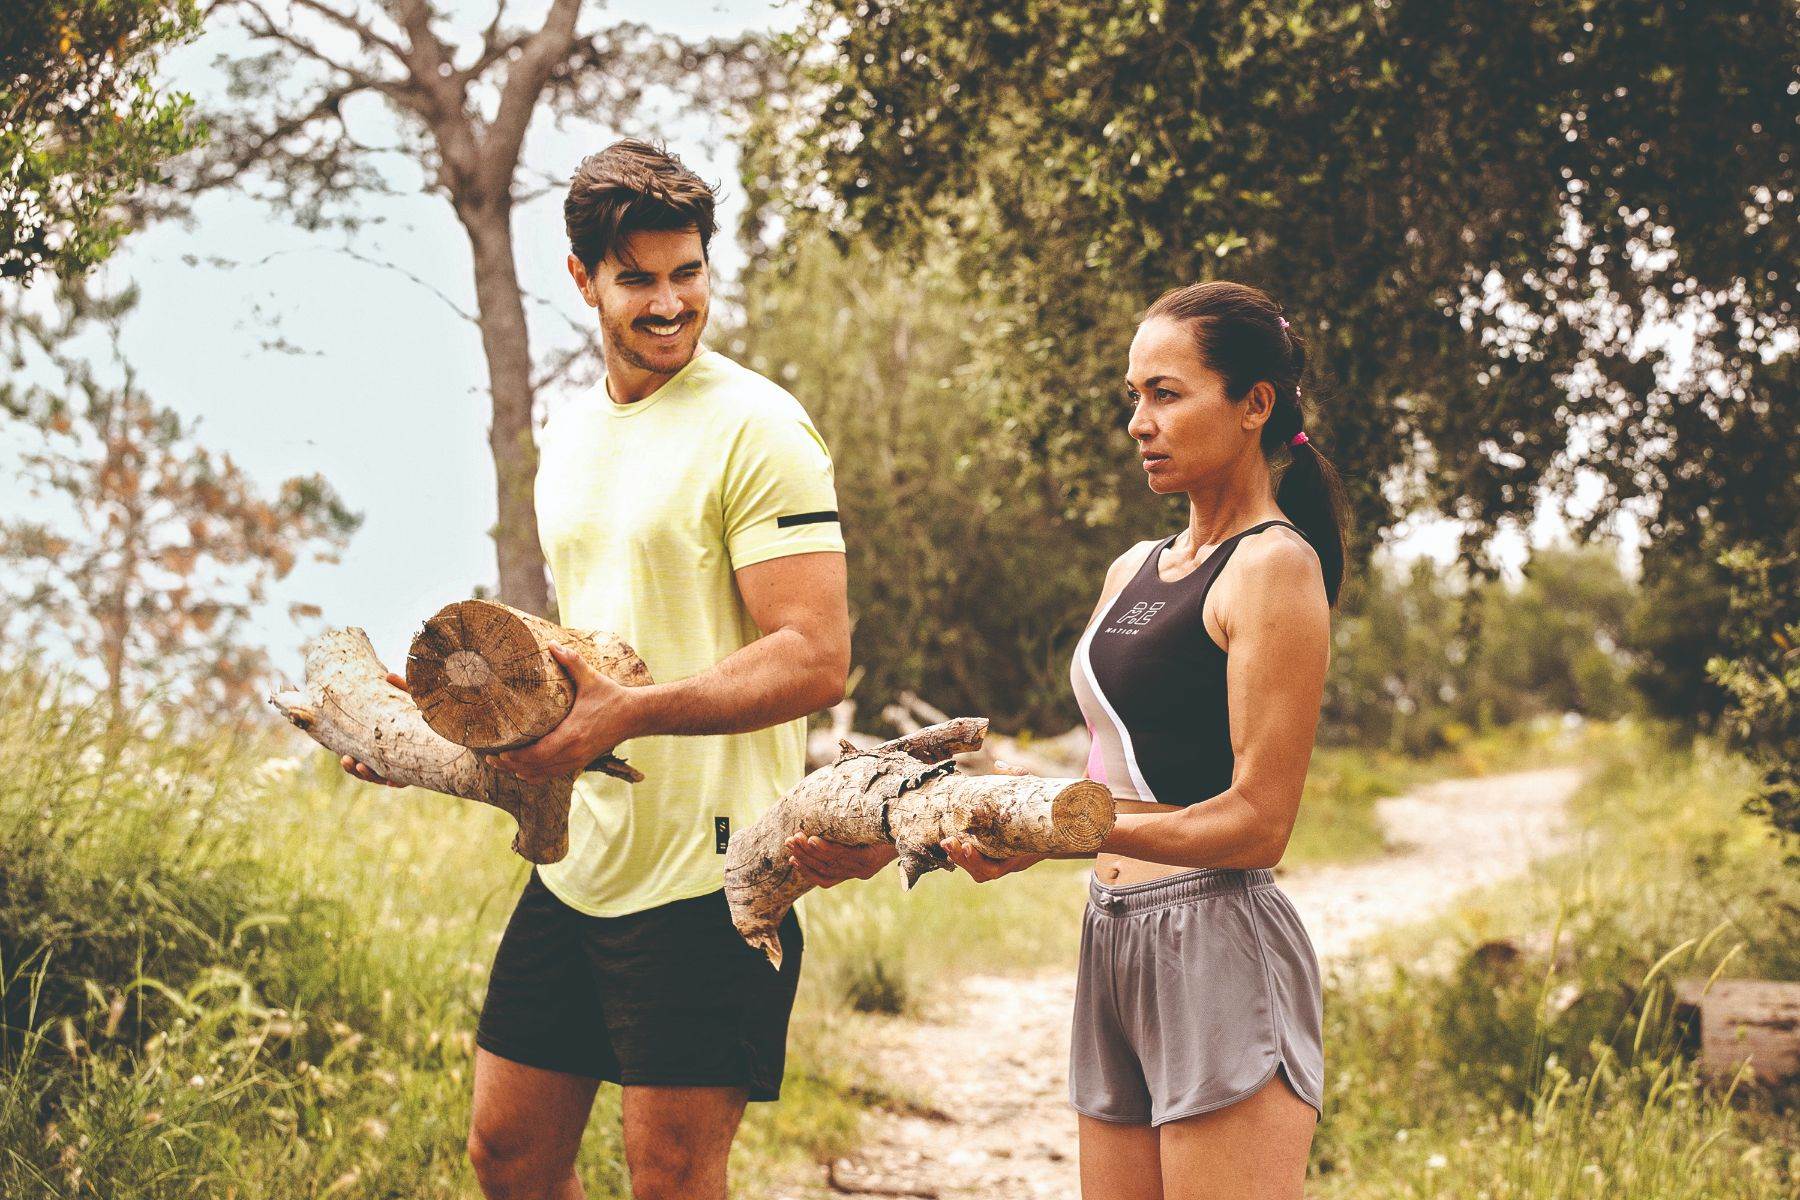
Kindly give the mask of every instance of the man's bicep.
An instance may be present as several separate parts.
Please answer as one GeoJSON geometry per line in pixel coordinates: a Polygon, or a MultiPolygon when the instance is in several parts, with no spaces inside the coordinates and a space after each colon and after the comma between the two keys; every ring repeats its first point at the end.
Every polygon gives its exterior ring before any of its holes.
{"type": "Polygon", "coordinates": [[[793,628],[834,641],[840,641],[847,657],[849,637],[846,559],[842,551],[818,551],[785,555],[736,569],[735,578],[747,612],[764,635],[783,628],[793,628]]]}

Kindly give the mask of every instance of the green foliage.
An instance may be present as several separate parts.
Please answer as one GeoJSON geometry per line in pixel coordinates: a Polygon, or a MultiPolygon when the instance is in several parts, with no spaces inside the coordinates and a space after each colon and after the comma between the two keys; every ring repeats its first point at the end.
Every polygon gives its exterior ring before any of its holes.
{"type": "MultiPolygon", "coordinates": [[[[942,709],[987,714],[1001,727],[1061,731],[1080,720],[1067,687],[1068,662],[1112,558],[1176,520],[1174,508],[1150,498],[1135,467],[1123,462],[1111,492],[1112,519],[1092,524],[1066,519],[1049,489],[1021,485],[997,450],[992,402],[966,364],[984,310],[946,270],[926,262],[897,270],[860,243],[841,252],[821,236],[808,236],[780,262],[763,260],[743,282],[744,323],[729,345],[753,367],[782,382],[804,402],[833,452],[840,508],[847,536],[858,699],[869,719],[902,691],[913,691],[942,709]]],[[[1116,440],[1127,447],[1121,419],[1116,440]]]]}
{"type": "Polygon", "coordinates": [[[1698,728],[1711,728],[1727,707],[1730,697],[1708,673],[1708,663],[1722,652],[1724,631],[1718,616],[1729,608],[1730,580],[1713,555],[1701,553],[1689,558],[1653,559],[1648,563],[1626,636],[1636,655],[1631,682],[1650,713],[1698,728]]]}
{"type": "Polygon", "coordinates": [[[1750,545],[1738,546],[1720,559],[1732,580],[1729,617],[1725,625],[1725,652],[1709,665],[1714,677],[1732,697],[1729,730],[1763,771],[1760,785],[1750,803],[1780,831],[1800,838],[1800,532],[1791,526],[1786,531],[1786,545],[1764,550],[1750,545]]]}
{"type": "Polygon", "coordinates": [[[1651,538],[1694,540],[1709,522],[1741,530],[1796,508],[1795,392],[1796,166],[1790,147],[1800,99],[1792,87],[1800,17],[1786,0],[1674,5],[1642,0],[1460,3],[1448,12],[1438,0],[1290,0],[1262,5],[1130,3],[1104,12],[1072,2],[812,0],[812,23],[794,39],[804,87],[818,97],[771,119],[752,177],[843,227],[846,216],[915,258],[953,258],[990,305],[979,370],[1016,425],[1011,445],[1078,509],[1092,503],[1086,486],[1110,473],[1103,446],[1132,314],[1168,285],[1221,276],[1269,286],[1308,336],[1321,376],[1341,398],[1312,423],[1348,480],[1364,540],[1421,499],[1470,521],[1469,547],[1580,464],[1609,484],[1596,521],[1627,497],[1649,500],[1651,538]],[[1691,316],[1701,344],[1692,372],[1674,371],[1652,333],[1673,312],[1691,316]]]}
{"type": "Polygon", "coordinates": [[[1525,564],[1520,580],[1479,579],[1421,558],[1401,572],[1379,557],[1355,583],[1334,623],[1334,657],[1323,714],[1323,737],[1332,744],[1384,745],[1391,753],[1421,755],[1452,747],[1475,732],[1519,723],[1535,716],[1568,712],[1601,719],[1617,716],[1632,705],[1628,632],[1639,603],[1635,588],[1622,576],[1613,547],[1603,544],[1577,549],[1542,548],[1525,564]]]}
{"type": "MultiPolygon", "coordinates": [[[[1001,728],[1060,730],[1079,720],[1067,686],[1067,664],[1111,560],[1143,538],[1158,536],[1182,520],[1181,502],[1151,496],[1130,461],[1116,462],[1103,508],[1080,520],[1064,516],[1057,492],[1011,470],[1001,448],[1012,427],[974,366],[988,306],[940,262],[902,264],[854,238],[841,249],[812,233],[754,264],[743,282],[744,319],[727,344],[752,366],[780,380],[805,402],[833,451],[849,551],[857,698],[864,724],[904,690],[945,709],[989,714],[1001,728]]],[[[1553,711],[1610,718],[1626,706],[1628,658],[1639,607],[1609,545],[1538,552],[1517,584],[1482,582],[1424,559],[1400,573],[1380,558],[1353,580],[1335,620],[1336,646],[1323,719],[1326,740],[1419,755],[1434,752],[1473,732],[1553,711]]]]}
{"type": "Polygon", "coordinates": [[[154,76],[161,54],[196,34],[201,19],[195,0],[9,0],[0,13],[0,135],[0,278],[28,278],[44,270],[61,275],[77,274],[108,256],[127,226],[116,207],[138,188],[161,178],[160,163],[200,143],[202,131],[190,121],[191,100],[183,94],[158,91],[154,76]]]}
{"type": "MultiPolygon", "coordinates": [[[[301,758],[270,757],[267,744],[183,745],[139,729],[123,740],[109,735],[105,711],[80,705],[65,682],[23,666],[0,670],[0,835],[8,849],[0,868],[0,1196],[285,1199],[297,1196],[463,1198],[474,1189],[465,1158],[475,1023],[487,968],[524,871],[506,850],[511,822],[487,807],[420,793],[374,795],[314,748],[301,758]]],[[[767,1194],[769,1177],[791,1171],[796,1157],[842,1154],[856,1133],[847,1060],[804,1016],[797,1020],[783,1104],[752,1108],[733,1172],[749,1194],[767,1194]]],[[[578,1167],[589,1197],[626,1197],[617,1089],[603,1088],[578,1167]]]]}

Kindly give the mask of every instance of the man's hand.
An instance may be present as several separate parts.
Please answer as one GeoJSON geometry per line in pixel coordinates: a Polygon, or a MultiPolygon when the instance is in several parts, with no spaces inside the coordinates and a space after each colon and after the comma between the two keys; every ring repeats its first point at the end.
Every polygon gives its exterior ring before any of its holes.
{"type": "Polygon", "coordinates": [[[552,645],[549,652],[569,674],[577,692],[569,713],[553,730],[526,746],[490,757],[489,762],[531,784],[575,775],[628,739],[644,735],[630,690],[594,670],[579,654],[560,645],[552,645]]]}
{"type": "Polygon", "coordinates": [[[791,864],[801,876],[816,887],[829,888],[850,879],[869,879],[898,856],[894,845],[885,842],[865,847],[852,847],[804,835],[794,835],[785,844],[791,864]]]}
{"type": "MultiPolygon", "coordinates": [[[[389,781],[366,765],[345,754],[340,760],[341,767],[349,774],[363,781],[401,789],[407,785],[389,781]]],[[[405,693],[410,694],[410,689],[404,677],[390,672],[386,677],[387,682],[405,693]]]]}

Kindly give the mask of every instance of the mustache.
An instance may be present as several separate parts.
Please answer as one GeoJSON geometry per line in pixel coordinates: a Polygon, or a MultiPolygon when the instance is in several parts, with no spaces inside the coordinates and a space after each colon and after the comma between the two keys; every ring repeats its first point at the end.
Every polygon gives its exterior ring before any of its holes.
{"type": "Polygon", "coordinates": [[[694,311],[688,311],[671,318],[647,317],[638,319],[632,322],[633,328],[642,328],[652,325],[685,324],[690,323],[697,318],[698,313],[694,311]]]}

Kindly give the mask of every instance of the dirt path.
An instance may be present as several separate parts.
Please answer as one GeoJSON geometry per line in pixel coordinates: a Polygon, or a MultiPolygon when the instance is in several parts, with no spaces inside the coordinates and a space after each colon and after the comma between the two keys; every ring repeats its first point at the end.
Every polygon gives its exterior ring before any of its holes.
{"type": "MultiPolygon", "coordinates": [[[[778,1195],[777,1200],[815,1200],[853,1195],[936,1197],[940,1200],[1074,1200],[1078,1193],[1075,1160],[1075,1116],[1066,1103],[1065,1071],[1074,980],[1064,973],[1029,978],[971,977],[958,988],[958,1006],[923,1021],[870,1021],[866,1029],[873,1074],[910,1080],[914,1094],[929,1103],[920,1113],[872,1113],[861,1153],[778,1195]]],[[[1558,768],[1436,783],[1409,796],[1381,801],[1378,812],[1396,852],[1368,863],[1283,872],[1281,885],[1293,899],[1323,960],[1340,959],[1362,938],[1381,929],[1428,917],[1461,892],[1509,878],[1564,844],[1564,805],[1581,778],[1576,768],[1558,768]]]]}

